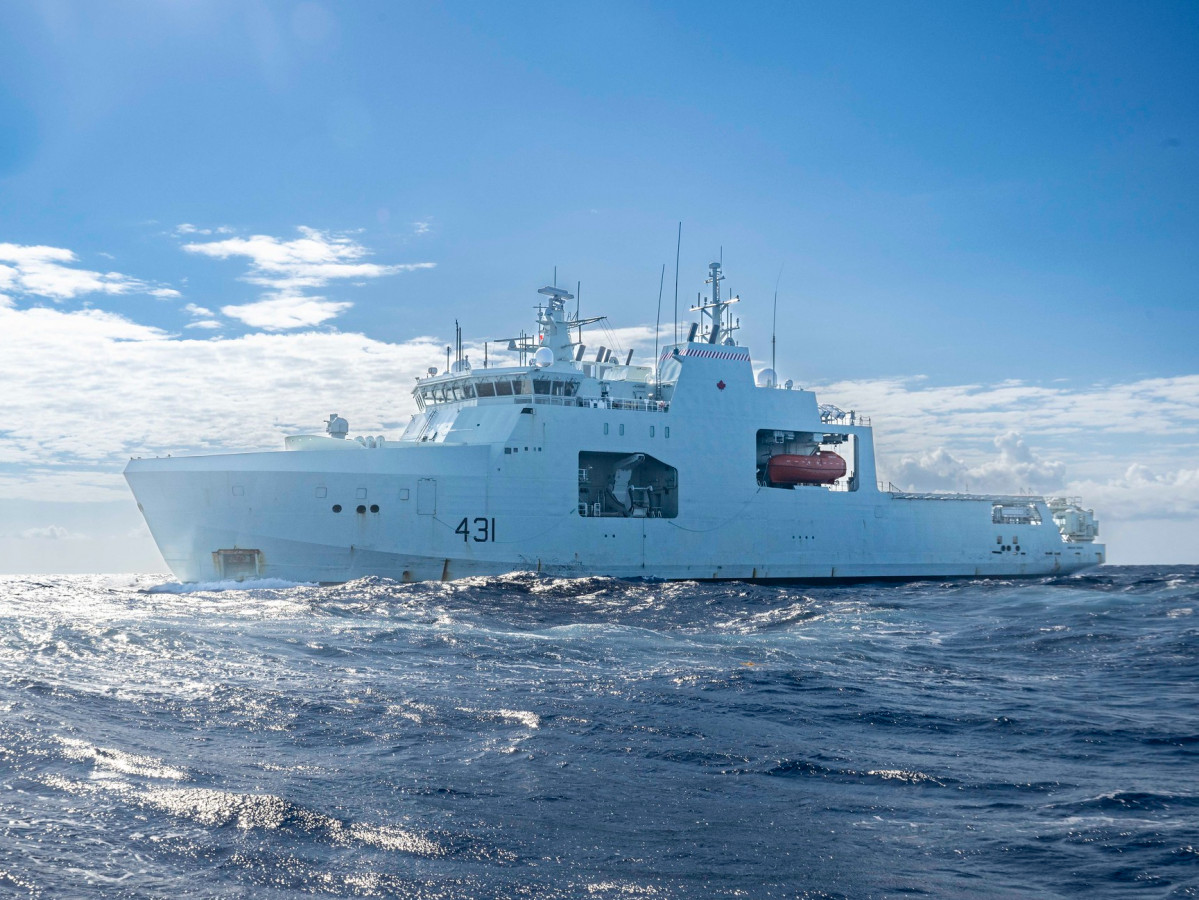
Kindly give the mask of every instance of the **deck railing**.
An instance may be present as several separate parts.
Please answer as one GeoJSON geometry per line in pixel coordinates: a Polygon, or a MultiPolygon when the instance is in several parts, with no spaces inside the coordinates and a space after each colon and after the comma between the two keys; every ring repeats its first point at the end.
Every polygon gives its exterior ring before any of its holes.
{"type": "Polygon", "coordinates": [[[525,395],[512,398],[514,403],[528,403],[556,405],[569,407],[624,410],[651,412],[667,412],[670,404],[665,401],[613,398],[597,398],[559,397],[547,395],[525,395]]]}

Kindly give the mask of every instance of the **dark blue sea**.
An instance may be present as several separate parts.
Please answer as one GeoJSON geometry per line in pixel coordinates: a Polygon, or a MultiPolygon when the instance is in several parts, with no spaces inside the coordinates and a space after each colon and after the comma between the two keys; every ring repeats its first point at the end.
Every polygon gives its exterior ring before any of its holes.
{"type": "Polygon", "coordinates": [[[549,898],[1198,897],[1199,878],[1199,567],[1105,567],[1089,574],[1025,582],[987,581],[823,587],[567,580],[521,575],[444,584],[401,584],[373,578],[333,588],[283,584],[180,586],[157,575],[0,578],[0,896],[549,898]]]}

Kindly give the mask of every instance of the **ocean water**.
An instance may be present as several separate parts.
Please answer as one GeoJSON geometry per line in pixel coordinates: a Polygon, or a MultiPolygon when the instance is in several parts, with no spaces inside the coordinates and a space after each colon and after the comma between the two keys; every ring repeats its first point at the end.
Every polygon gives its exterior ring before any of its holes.
{"type": "Polygon", "coordinates": [[[521,575],[444,584],[400,584],[374,578],[331,588],[273,583],[184,587],[149,575],[0,578],[0,896],[561,898],[838,897],[1197,897],[1199,882],[1199,567],[1106,567],[1089,574],[1025,582],[989,581],[824,587],[568,580],[521,575]]]}

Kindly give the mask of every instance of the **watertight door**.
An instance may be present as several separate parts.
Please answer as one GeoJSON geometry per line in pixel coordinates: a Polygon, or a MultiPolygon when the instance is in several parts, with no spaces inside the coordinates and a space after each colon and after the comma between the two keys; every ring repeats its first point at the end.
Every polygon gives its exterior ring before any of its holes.
{"type": "Polygon", "coordinates": [[[417,512],[421,515],[434,515],[436,511],[436,492],[437,484],[436,479],[422,478],[417,481],[417,512]]]}

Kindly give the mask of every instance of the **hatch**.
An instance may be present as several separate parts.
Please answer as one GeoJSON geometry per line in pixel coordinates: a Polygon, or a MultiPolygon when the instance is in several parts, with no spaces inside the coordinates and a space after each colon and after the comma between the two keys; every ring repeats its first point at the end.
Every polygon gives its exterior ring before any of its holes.
{"type": "Polygon", "coordinates": [[[259,577],[262,569],[262,554],[260,550],[254,549],[235,549],[220,549],[213,553],[215,569],[220,580],[242,581],[259,577]]]}

